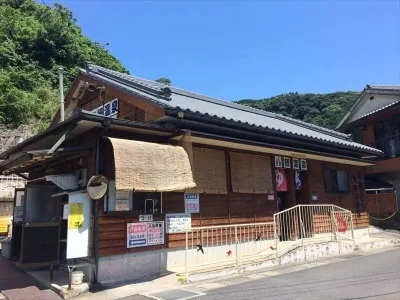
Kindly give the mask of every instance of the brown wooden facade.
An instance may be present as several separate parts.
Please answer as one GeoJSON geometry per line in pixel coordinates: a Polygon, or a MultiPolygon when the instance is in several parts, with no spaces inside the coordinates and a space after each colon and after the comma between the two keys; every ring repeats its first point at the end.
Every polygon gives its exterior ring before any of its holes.
{"type": "MultiPolygon", "coordinates": [[[[204,226],[262,222],[269,222],[273,220],[273,214],[278,212],[277,195],[275,188],[274,155],[202,145],[193,145],[202,148],[218,149],[225,152],[225,165],[227,194],[200,193],[200,214],[192,214],[192,226],[204,226]],[[274,200],[268,200],[269,193],[242,193],[234,192],[232,188],[232,176],[229,162],[231,153],[246,153],[269,157],[271,164],[270,168],[274,200]]],[[[333,204],[356,212],[355,197],[365,198],[364,188],[357,183],[352,183],[353,178],[363,178],[363,171],[362,167],[312,160],[308,160],[308,170],[302,172],[303,182],[303,188],[300,193],[295,190],[294,172],[291,168],[286,170],[288,180],[287,203],[288,207],[300,204],[333,204]],[[349,173],[349,191],[342,193],[326,193],[323,172],[326,167],[345,170],[349,173]],[[317,197],[316,201],[311,200],[313,195],[317,197]]],[[[137,212],[104,212],[104,203],[101,201],[99,216],[99,255],[103,256],[167,248],[183,247],[185,245],[184,234],[166,234],[165,244],[140,248],[127,248],[127,223],[139,222],[137,212]]],[[[103,97],[104,103],[118,97],[119,103],[118,118],[142,122],[148,122],[163,116],[164,110],[138,98],[124,93],[107,84],[101,83],[106,88],[103,97]]],[[[185,212],[183,192],[163,192],[162,214],[154,216],[154,220],[165,220],[165,214],[185,212]]],[[[103,104],[97,95],[93,92],[85,94],[77,106],[90,111],[103,104]]],[[[108,146],[104,146],[105,153],[103,174],[112,179],[115,172],[112,167],[112,150],[108,146]]],[[[368,216],[362,212],[354,215],[355,227],[368,227],[368,216]]],[[[88,160],[89,176],[94,175],[94,156],[89,156],[88,160]]],[[[107,136],[120,137],[134,139],[138,137],[126,135],[116,132],[107,132],[107,136]]],[[[88,136],[80,138],[76,143],[81,144],[84,139],[88,143],[88,136]]],[[[82,76],[76,80],[86,80],[95,83],[92,79],[82,76]]],[[[147,141],[156,141],[147,137],[139,137],[147,141]]],[[[67,103],[73,100],[67,99],[67,103]]]]}

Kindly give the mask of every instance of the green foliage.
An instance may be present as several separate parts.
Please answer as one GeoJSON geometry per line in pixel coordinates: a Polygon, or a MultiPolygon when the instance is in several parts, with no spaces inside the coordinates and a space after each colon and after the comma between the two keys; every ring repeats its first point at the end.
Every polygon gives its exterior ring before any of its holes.
{"type": "Polygon", "coordinates": [[[158,78],[160,79],[156,79],[155,81],[166,85],[170,86],[172,82],[170,79],[166,78],[158,78]]]}
{"type": "Polygon", "coordinates": [[[23,124],[32,124],[42,130],[48,125],[59,103],[58,80],[57,68],[64,67],[64,85],[66,92],[70,87],[79,68],[87,61],[118,71],[128,73],[116,58],[109,54],[98,42],[93,42],[83,35],[81,28],[77,25],[71,11],[60,4],[56,4],[52,7],[38,3],[33,0],[0,0],[0,124],[10,128],[14,128],[23,124]]]}
{"type": "Polygon", "coordinates": [[[253,107],[259,109],[273,112],[294,118],[302,120],[309,123],[332,129],[334,129],[346,113],[352,106],[358,98],[359,94],[358,92],[349,91],[347,92],[339,92],[324,94],[304,94],[292,93],[284,94],[268,98],[258,100],[246,99],[237,101],[237,103],[253,107]]]}

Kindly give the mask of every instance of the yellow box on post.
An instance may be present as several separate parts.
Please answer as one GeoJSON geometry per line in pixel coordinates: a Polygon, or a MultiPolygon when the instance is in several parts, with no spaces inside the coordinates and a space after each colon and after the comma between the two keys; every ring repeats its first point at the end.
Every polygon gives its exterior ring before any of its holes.
{"type": "Polygon", "coordinates": [[[6,235],[8,233],[8,229],[10,218],[10,216],[0,216],[0,235],[6,235]]]}

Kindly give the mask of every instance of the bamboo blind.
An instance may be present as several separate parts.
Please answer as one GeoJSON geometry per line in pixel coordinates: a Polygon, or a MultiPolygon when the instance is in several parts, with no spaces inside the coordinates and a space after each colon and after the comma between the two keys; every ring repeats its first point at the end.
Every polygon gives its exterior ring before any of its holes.
{"type": "Polygon", "coordinates": [[[193,176],[197,187],[188,191],[191,192],[204,193],[217,194],[227,194],[226,171],[225,159],[225,155],[224,151],[217,150],[204,148],[192,147],[193,157],[193,176]]]}
{"type": "Polygon", "coordinates": [[[231,174],[233,192],[267,194],[265,193],[273,192],[271,162],[270,157],[242,153],[234,152],[230,152],[231,174]]]}
{"type": "Polygon", "coordinates": [[[112,145],[113,149],[115,169],[116,190],[155,191],[179,191],[195,187],[191,167],[187,153],[182,147],[124,139],[108,138],[112,145]]]}

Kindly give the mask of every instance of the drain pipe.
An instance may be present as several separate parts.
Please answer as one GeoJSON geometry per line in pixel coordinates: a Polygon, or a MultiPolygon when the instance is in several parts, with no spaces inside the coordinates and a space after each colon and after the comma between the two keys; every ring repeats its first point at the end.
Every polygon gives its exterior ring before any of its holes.
{"type": "Polygon", "coordinates": [[[59,80],[60,98],[60,122],[63,122],[65,118],[64,113],[64,98],[63,81],[63,69],[61,66],[59,69],[58,67],[59,80]]]}

